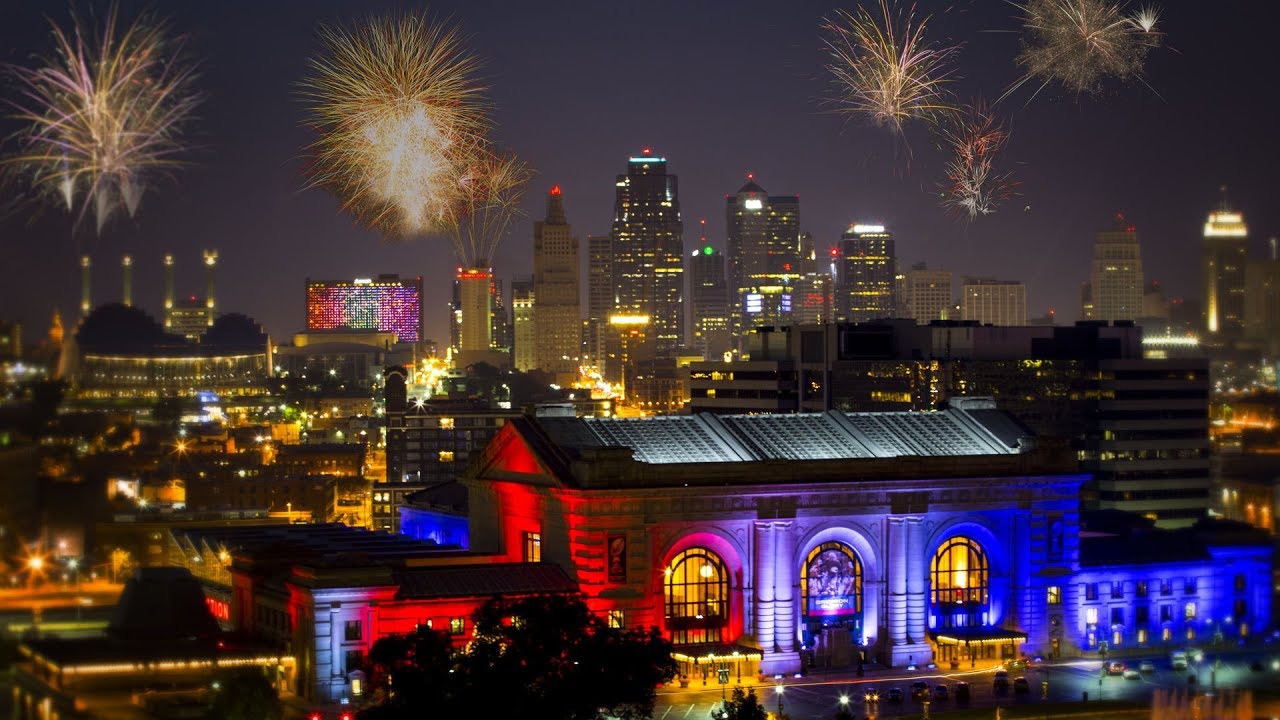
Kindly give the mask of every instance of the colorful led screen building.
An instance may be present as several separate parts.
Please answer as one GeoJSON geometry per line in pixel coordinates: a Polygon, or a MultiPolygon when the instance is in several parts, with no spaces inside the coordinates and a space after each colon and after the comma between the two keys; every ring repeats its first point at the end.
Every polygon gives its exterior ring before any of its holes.
{"type": "Polygon", "coordinates": [[[395,333],[400,342],[416,342],[422,339],[422,278],[402,279],[397,275],[381,275],[374,279],[356,279],[352,281],[319,281],[307,280],[307,329],[313,331],[331,330],[341,328],[395,333]]]}

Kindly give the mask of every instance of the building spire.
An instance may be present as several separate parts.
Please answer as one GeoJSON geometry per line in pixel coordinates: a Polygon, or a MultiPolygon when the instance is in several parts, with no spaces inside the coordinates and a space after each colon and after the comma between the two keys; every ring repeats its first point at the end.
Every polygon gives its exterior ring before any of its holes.
{"type": "Polygon", "coordinates": [[[555,184],[548,194],[547,203],[547,209],[545,223],[549,225],[566,225],[567,221],[563,207],[561,187],[555,184]]]}

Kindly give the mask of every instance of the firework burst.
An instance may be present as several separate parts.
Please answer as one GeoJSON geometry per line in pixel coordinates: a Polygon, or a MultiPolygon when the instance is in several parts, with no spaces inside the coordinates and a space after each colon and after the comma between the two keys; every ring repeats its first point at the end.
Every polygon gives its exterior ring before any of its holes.
{"type": "Polygon", "coordinates": [[[451,230],[469,191],[462,181],[484,155],[489,126],[484,86],[478,81],[479,59],[467,49],[458,29],[415,16],[373,18],[356,28],[321,27],[320,34],[325,53],[311,61],[312,75],[302,82],[303,98],[308,103],[309,123],[320,136],[310,147],[309,185],[326,189],[363,222],[387,236],[399,238],[451,230]]]}
{"type": "Polygon", "coordinates": [[[469,267],[483,267],[493,260],[498,244],[505,235],[514,219],[520,212],[519,206],[532,173],[528,167],[512,153],[486,149],[477,154],[460,179],[460,197],[452,207],[448,225],[459,260],[469,267]]]}
{"type": "Polygon", "coordinates": [[[54,51],[33,67],[6,65],[5,73],[15,80],[19,93],[9,103],[22,127],[15,136],[17,150],[3,159],[6,168],[23,178],[39,196],[52,197],[82,218],[92,209],[98,232],[115,212],[122,210],[132,217],[148,185],[184,164],[180,156],[189,148],[183,139],[200,99],[194,90],[194,66],[181,60],[182,41],[168,38],[168,25],[144,14],[120,32],[117,11],[113,5],[98,32],[74,15],[70,32],[52,24],[54,51]]]}
{"type": "Polygon", "coordinates": [[[950,66],[959,47],[934,45],[924,38],[929,16],[916,21],[914,6],[904,15],[891,9],[888,0],[880,0],[878,14],[861,5],[852,12],[840,10],[823,24],[824,40],[829,60],[826,66],[836,90],[833,103],[839,112],[861,118],[876,126],[887,126],[900,135],[904,124],[913,119],[922,119],[932,122],[952,109],[947,88],[951,72],[950,66]]]}
{"type": "Polygon", "coordinates": [[[944,144],[953,155],[946,168],[946,181],[942,187],[943,205],[956,216],[972,220],[995,211],[999,204],[1013,195],[1014,184],[1010,174],[996,171],[996,162],[1009,137],[1009,132],[999,118],[982,102],[957,110],[939,132],[944,144]]]}
{"type": "Polygon", "coordinates": [[[1054,81],[1078,94],[1099,92],[1105,81],[1141,79],[1144,60],[1151,49],[1160,45],[1161,36],[1156,28],[1160,12],[1152,6],[1141,7],[1135,15],[1125,15],[1124,5],[1104,0],[1027,0],[1021,7],[1024,32],[1023,48],[1016,61],[1024,75],[1005,93],[1006,97],[1027,82],[1040,82],[1038,91],[1054,81]]]}

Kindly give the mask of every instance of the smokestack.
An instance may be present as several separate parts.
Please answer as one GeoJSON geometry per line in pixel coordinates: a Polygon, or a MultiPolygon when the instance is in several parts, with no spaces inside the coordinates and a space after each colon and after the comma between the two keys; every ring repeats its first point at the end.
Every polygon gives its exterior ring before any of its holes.
{"type": "Polygon", "coordinates": [[[172,254],[165,254],[164,259],[164,325],[166,330],[172,329],[172,311],[174,304],[174,258],[172,254]]]}
{"type": "Polygon", "coordinates": [[[1280,254],[1278,254],[1278,249],[1277,244],[1280,238],[1273,236],[1269,238],[1270,256],[1272,261],[1280,260],[1280,254]]]}
{"type": "Polygon", "coordinates": [[[207,320],[207,325],[212,326],[216,313],[215,284],[215,273],[218,254],[217,249],[205,249],[203,255],[205,264],[207,289],[206,296],[207,320]]]}
{"type": "Polygon", "coordinates": [[[123,286],[122,301],[125,306],[132,306],[132,257],[127,254],[122,257],[122,274],[123,286]]]}
{"type": "Polygon", "coordinates": [[[91,260],[89,255],[82,255],[80,262],[82,273],[81,283],[82,287],[81,310],[82,317],[87,316],[92,309],[90,292],[91,288],[91,260]]]}

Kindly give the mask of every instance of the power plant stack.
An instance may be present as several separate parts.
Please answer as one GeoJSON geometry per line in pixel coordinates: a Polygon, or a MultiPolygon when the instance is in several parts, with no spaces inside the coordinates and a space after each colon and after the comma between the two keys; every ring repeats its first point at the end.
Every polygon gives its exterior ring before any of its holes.
{"type": "Polygon", "coordinates": [[[171,331],[173,322],[174,294],[174,258],[172,254],[165,254],[164,259],[164,326],[166,331],[171,331]]]}
{"type": "Polygon", "coordinates": [[[132,257],[127,254],[122,257],[122,302],[125,306],[132,307],[132,257]]]}
{"type": "Polygon", "coordinates": [[[206,297],[207,319],[207,325],[212,326],[216,313],[215,290],[215,273],[218,254],[217,249],[206,249],[203,254],[206,271],[206,275],[207,293],[206,297]]]}
{"type": "Polygon", "coordinates": [[[83,255],[80,262],[81,268],[81,316],[84,317],[88,315],[92,308],[91,299],[91,260],[89,255],[83,255]]]}

